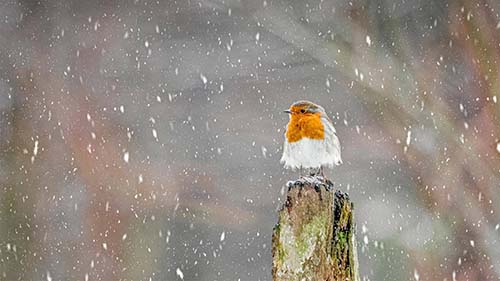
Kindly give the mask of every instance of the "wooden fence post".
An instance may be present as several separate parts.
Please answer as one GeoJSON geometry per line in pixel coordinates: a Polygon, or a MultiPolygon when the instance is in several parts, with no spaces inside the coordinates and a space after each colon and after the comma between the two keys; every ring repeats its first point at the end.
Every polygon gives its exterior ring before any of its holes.
{"type": "Polygon", "coordinates": [[[325,281],[359,281],[355,228],[355,224],[353,220],[353,206],[347,194],[340,191],[334,191],[332,182],[321,177],[303,177],[298,180],[287,182],[288,191],[287,200],[279,212],[279,220],[273,231],[272,245],[273,265],[272,273],[274,281],[300,281],[304,280],[325,281]]]}

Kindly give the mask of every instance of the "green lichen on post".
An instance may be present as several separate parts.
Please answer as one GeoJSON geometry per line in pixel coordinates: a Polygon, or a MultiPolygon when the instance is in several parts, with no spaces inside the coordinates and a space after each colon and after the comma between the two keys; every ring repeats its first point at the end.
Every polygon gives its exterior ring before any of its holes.
{"type": "Polygon", "coordinates": [[[273,280],[358,280],[354,228],[352,217],[352,206],[347,195],[338,191],[334,193],[332,183],[319,177],[306,177],[290,183],[286,202],[279,213],[279,221],[273,231],[273,280]]]}
{"type": "Polygon", "coordinates": [[[348,278],[349,276],[356,275],[357,267],[354,266],[357,264],[356,256],[351,253],[351,249],[355,249],[356,244],[354,240],[355,238],[353,220],[353,206],[348,197],[347,194],[338,191],[335,193],[334,208],[333,227],[334,231],[333,248],[333,256],[338,268],[344,269],[344,272],[339,272],[339,274],[348,274],[343,277],[348,278]]]}
{"type": "Polygon", "coordinates": [[[306,252],[311,249],[311,246],[315,240],[323,238],[325,234],[323,230],[325,229],[326,223],[326,216],[322,215],[318,215],[310,222],[302,226],[301,231],[297,235],[297,239],[295,245],[298,251],[300,256],[305,256],[306,252]]]}

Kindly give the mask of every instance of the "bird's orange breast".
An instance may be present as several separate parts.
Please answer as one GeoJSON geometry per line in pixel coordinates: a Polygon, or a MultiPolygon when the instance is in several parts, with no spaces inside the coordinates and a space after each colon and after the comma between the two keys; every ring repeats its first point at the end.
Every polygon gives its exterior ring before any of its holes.
{"type": "Polygon", "coordinates": [[[296,114],[291,115],[291,119],[287,126],[286,137],[288,142],[290,143],[298,141],[306,137],[312,139],[324,139],[324,126],[322,122],[320,113],[315,113],[313,114],[304,114],[300,115],[296,114]]]}

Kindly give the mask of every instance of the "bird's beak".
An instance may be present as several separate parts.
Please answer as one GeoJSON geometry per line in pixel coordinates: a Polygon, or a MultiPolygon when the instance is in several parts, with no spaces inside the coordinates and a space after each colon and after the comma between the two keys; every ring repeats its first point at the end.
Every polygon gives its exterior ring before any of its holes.
{"type": "Polygon", "coordinates": [[[289,110],[285,110],[282,112],[290,114],[293,113],[289,110]]]}

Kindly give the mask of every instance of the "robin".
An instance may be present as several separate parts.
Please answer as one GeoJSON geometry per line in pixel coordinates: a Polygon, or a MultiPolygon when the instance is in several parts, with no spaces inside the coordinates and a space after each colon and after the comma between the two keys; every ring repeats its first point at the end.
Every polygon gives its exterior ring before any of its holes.
{"type": "Polygon", "coordinates": [[[323,167],[331,167],[342,164],[340,143],[333,125],[326,113],[323,107],[309,101],[297,101],[291,105],[289,109],[284,111],[290,115],[290,120],[287,126],[284,145],[283,154],[280,162],[284,164],[285,168],[290,168],[294,170],[298,168],[302,171],[302,168],[307,169],[314,175],[319,170],[320,175],[323,176],[323,167]]]}

